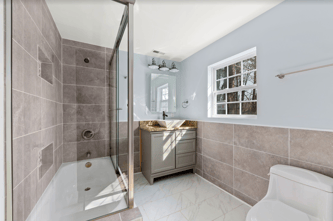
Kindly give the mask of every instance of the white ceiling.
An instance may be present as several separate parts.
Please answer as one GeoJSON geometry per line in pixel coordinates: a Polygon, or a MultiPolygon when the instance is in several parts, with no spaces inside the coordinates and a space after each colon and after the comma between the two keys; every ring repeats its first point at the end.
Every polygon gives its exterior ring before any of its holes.
{"type": "MultiPolygon", "coordinates": [[[[134,9],[134,39],[135,53],[153,56],[157,55],[151,51],[155,50],[164,51],[165,55],[156,56],[166,59],[177,61],[181,61],[222,37],[267,11],[283,1],[284,0],[137,0],[134,9]]],[[[88,43],[112,48],[114,43],[122,15],[124,10],[124,6],[111,0],[46,0],[61,35],[64,38],[88,43]]],[[[120,49],[126,50],[127,35],[123,40],[120,49]]]]}

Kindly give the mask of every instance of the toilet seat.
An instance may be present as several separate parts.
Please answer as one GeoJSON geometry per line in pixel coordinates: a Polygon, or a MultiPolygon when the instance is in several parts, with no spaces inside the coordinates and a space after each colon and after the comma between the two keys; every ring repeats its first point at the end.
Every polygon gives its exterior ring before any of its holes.
{"type": "Polygon", "coordinates": [[[275,200],[262,200],[251,209],[247,215],[246,221],[321,221],[321,219],[315,218],[303,212],[285,204],[282,202],[275,200]]]}

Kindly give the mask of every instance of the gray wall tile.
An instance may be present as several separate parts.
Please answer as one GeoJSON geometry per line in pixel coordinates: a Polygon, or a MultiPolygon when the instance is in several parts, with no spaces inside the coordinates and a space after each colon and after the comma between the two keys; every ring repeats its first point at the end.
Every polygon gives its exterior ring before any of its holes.
{"type": "Polygon", "coordinates": [[[281,156],[288,157],[288,129],[284,128],[265,127],[259,126],[235,125],[235,145],[252,149],[254,149],[281,156]]]}
{"type": "Polygon", "coordinates": [[[95,133],[94,137],[90,140],[104,140],[108,139],[108,134],[106,130],[107,123],[74,123],[70,124],[64,124],[64,142],[77,142],[84,141],[86,140],[82,137],[82,133],[85,129],[89,129],[95,132],[95,133]]]}
{"type": "Polygon", "coordinates": [[[196,152],[202,154],[203,150],[202,151],[203,139],[198,137],[196,139],[196,152]]]}
{"type": "Polygon", "coordinates": [[[231,145],[226,144],[218,142],[211,140],[203,139],[203,155],[207,156],[222,162],[225,163],[226,163],[232,166],[233,164],[233,146],[231,145]]]}
{"type": "Polygon", "coordinates": [[[63,102],[67,104],[76,104],[76,86],[74,85],[64,85],[63,88],[63,102]]]}
{"type": "Polygon", "coordinates": [[[77,143],[77,160],[82,160],[87,159],[87,152],[89,151],[91,154],[90,158],[94,158],[103,157],[105,156],[105,151],[106,141],[104,140],[100,140],[98,141],[91,141],[81,142],[77,143]]]}
{"type": "Polygon", "coordinates": [[[251,174],[235,168],[234,171],[234,189],[240,192],[245,194],[253,199],[257,201],[261,200],[266,194],[268,189],[268,180],[261,178],[258,177],[251,174]]]}
{"type": "Polygon", "coordinates": [[[24,186],[23,182],[13,190],[13,220],[18,221],[24,221],[24,186]]]}
{"type": "Polygon", "coordinates": [[[233,195],[240,199],[252,206],[254,206],[257,202],[257,201],[236,190],[235,189],[233,194],[235,194],[233,195]]]}
{"type": "Polygon", "coordinates": [[[198,169],[202,171],[203,170],[202,161],[202,155],[198,153],[196,153],[196,169],[198,169]]]}
{"type": "Polygon", "coordinates": [[[63,146],[63,160],[64,164],[65,162],[69,162],[76,161],[77,159],[77,143],[65,143],[63,146]]]}
{"type": "Polygon", "coordinates": [[[105,70],[105,54],[106,53],[89,50],[78,48],[76,49],[75,58],[75,63],[77,66],[93,68],[101,69],[105,70]],[[84,59],[87,58],[89,59],[89,63],[85,63],[84,59]]]}
{"type": "Polygon", "coordinates": [[[66,123],[73,123],[77,122],[77,105],[75,104],[63,104],[63,122],[66,123]]]}
{"type": "Polygon", "coordinates": [[[55,85],[51,84],[44,80],[42,80],[41,83],[42,92],[41,93],[41,97],[52,101],[56,101],[56,89],[57,89],[55,85]]]}
{"type": "Polygon", "coordinates": [[[84,49],[88,49],[101,52],[105,52],[105,47],[103,47],[99,46],[86,43],[75,41],[67,39],[62,39],[62,43],[63,45],[67,45],[80,48],[84,49]]]}
{"type": "Polygon", "coordinates": [[[232,187],[233,185],[233,167],[223,163],[221,163],[217,161],[210,158],[208,158],[205,156],[203,156],[203,173],[206,173],[211,176],[232,187]]]}
{"type": "Polygon", "coordinates": [[[209,122],[205,122],[203,128],[203,138],[217,141],[232,145],[233,143],[233,125],[231,124],[213,123],[209,122]]]}
{"type": "Polygon", "coordinates": [[[62,63],[66,65],[75,65],[76,55],[76,51],[74,47],[71,47],[66,45],[62,45],[62,63]]]}
{"type": "Polygon", "coordinates": [[[296,160],[292,159],[290,161],[290,165],[293,166],[298,167],[312,171],[328,176],[332,178],[333,178],[333,168],[332,168],[321,166],[314,164],[309,163],[296,160]]]}
{"type": "Polygon", "coordinates": [[[34,207],[37,201],[37,170],[35,170],[24,180],[23,184],[24,188],[24,219],[26,220],[29,215],[34,207]]]}
{"type": "Polygon", "coordinates": [[[46,7],[42,7],[42,17],[43,15],[42,24],[42,33],[44,37],[45,37],[51,47],[56,54],[59,59],[61,59],[61,37],[49,11],[50,10],[46,7]]]}
{"type": "Polygon", "coordinates": [[[31,172],[37,168],[38,154],[41,148],[41,133],[39,130],[38,132],[28,135],[24,137],[23,149],[23,153],[24,155],[23,160],[21,163],[23,162],[23,171],[24,177],[27,177],[31,172]]]}
{"type": "Polygon", "coordinates": [[[17,137],[21,136],[25,134],[24,114],[25,110],[24,105],[24,97],[25,97],[23,93],[13,90],[12,95],[12,107],[13,135],[14,138],[17,137]]]}
{"type": "Polygon", "coordinates": [[[21,162],[24,162],[24,137],[19,137],[21,138],[14,139],[13,142],[13,187],[15,188],[24,178],[24,164],[21,162]]]}
{"type": "Polygon", "coordinates": [[[96,87],[82,86],[76,86],[76,99],[78,104],[105,104],[106,101],[105,96],[105,88],[96,87]]]}
{"type": "Polygon", "coordinates": [[[74,66],[67,65],[63,65],[63,83],[66,84],[76,84],[76,67],[74,66]]]}
{"type": "Polygon", "coordinates": [[[42,99],[31,95],[25,94],[24,97],[24,120],[25,130],[25,134],[27,134],[41,130],[41,107],[42,99]]]}
{"type": "Polygon", "coordinates": [[[204,122],[200,121],[197,122],[197,128],[198,126],[197,131],[197,137],[202,138],[203,138],[203,132],[204,122]]]}
{"type": "Polygon", "coordinates": [[[77,67],[76,70],[76,84],[79,85],[94,86],[105,87],[106,78],[105,73],[106,72],[102,69],[87,68],[81,67],[77,67]]]}
{"type": "Polygon", "coordinates": [[[60,35],[48,10],[47,6],[43,0],[32,0],[28,1],[13,1],[13,54],[12,58],[13,70],[13,88],[26,93],[13,91],[13,106],[12,110],[13,118],[13,137],[22,136],[18,139],[15,139],[13,143],[13,166],[14,186],[17,186],[14,192],[14,220],[25,220],[28,216],[45,189],[55,174],[55,170],[48,170],[42,180],[37,181],[37,170],[38,152],[50,141],[57,145],[62,143],[62,125],[54,126],[58,124],[62,124],[62,83],[61,52],[60,35]],[[43,52],[44,58],[48,57],[48,60],[54,62],[48,80],[53,83],[51,85],[41,78],[38,72],[38,60],[42,61],[42,54],[38,52],[43,52]],[[48,129],[42,130],[40,129],[48,127],[48,129]]]}
{"type": "Polygon", "coordinates": [[[262,177],[268,179],[269,179],[268,173],[269,173],[271,167],[275,165],[280,164],[288,165],[288,158],[285,158],[269,154],[248,149],[235,146],[234,149],[234,167],[241,169],[262,177]]]}
{"type": "Polygon", "coordinates": [[[320,165],[329,167],[333,167],[333,132],[316,131],[310,130],[306,130],[290,129],[290,152],[291,158],[320,165]]]}
{"type": "Polygon", "coordinates": [[[211,176],[205,173],[203,173],[203,178],[204,178],[217,186],[226,191],[230,193],[231,194],[233,194],[233,188],[225,184],[211,176]]]}
{"type": "Polygon", "coordinates": [[[56,110],[57,112],[57,107],[56,103],[48,100],[44,100],[44,98],[41,103],[41,121],[42,129],[47,128],[53,126],[55,126],[57,121],[57,115],[56,110]]]}
{"type": "Polygon", "coordinates": [[[77,122],[103,122],[105,121],[106,111],[105,105],[77,105],[77,122]]]}

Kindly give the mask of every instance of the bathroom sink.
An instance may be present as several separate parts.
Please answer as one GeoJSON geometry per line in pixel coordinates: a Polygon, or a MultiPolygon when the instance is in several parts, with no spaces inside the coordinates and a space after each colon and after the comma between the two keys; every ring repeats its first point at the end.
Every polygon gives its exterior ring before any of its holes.
{"type": "Polygon", "coordinates": [[[181,126],[185,121],[186,120],[181,120],[172,119],[168,120],[159,120],[157,121],[161,127],[172,128],[176,128],[181,126]]]}

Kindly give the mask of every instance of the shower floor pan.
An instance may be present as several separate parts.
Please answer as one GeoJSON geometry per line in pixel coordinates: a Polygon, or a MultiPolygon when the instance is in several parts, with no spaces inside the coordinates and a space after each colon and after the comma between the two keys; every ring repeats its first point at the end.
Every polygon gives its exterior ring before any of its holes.
{"type": "Polygon", "coordinates": [[[127,204],[125,199],[126,193],[123,189],[123,185],[119,182],[112,163],[110,157],[103,157],[75,162],[63,163],[59,169],[32,211],[26,221],[84,221],[108,214],[127,208],[127,204]],[[90,167],[85,167],[88,162],[92,163],[90,167]]]}

